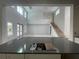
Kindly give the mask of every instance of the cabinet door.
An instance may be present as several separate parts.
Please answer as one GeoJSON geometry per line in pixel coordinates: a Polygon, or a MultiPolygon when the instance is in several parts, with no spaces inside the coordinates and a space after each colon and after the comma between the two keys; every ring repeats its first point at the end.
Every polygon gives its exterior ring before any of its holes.
{"type": "Polygon", "coordinates": [[[25,59],[61,59],[61,55],[59,54],[25,54],[25,59]]]}
{"type": "Polygon", "coordinates": [[[24,59],[24,54],[7,54],[7,59],[24,59]]]}
{"type": "Polygon", "coordinates": [[[6,59],[6,54],[0,54],[0,59],[6,59]]]}

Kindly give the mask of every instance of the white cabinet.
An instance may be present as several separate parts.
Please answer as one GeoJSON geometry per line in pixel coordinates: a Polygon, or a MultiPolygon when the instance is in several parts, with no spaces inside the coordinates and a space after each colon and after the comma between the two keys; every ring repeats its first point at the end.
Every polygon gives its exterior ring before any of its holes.
{"type": "Polygon", "coordinates": [[[6,54],[6,59],[24,59],[24,54],[6,54]]]}
{"type": "Polygon", "coordinates": [[[0,59],[6,59],[6,54],[0,54],[0,59]]]}
{"type": "Polygon", "coordinates": [[[25,59],[61,59],[61,55],[59,54],[25,54],[25,59]]]}
{"type": "Polygon", "coordinates": [[[0,59],[61,59],[61,54],[0,54],[0,59]]]}

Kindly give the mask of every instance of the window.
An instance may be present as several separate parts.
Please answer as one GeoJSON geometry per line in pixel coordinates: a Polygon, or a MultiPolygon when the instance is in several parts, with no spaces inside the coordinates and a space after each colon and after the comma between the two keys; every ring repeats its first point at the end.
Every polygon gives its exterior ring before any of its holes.
{"type": "Polygon", "coordinates": [[[58,15],[60,13],[60,9],[57,9],[55,15],[58,15]]]}
{"type": "Polygon", "coordinates": [[[19,32],[20,30],[19,26],[20,27],[19,23],[18,25],[17,23],[17,36],[20,36],[19,32]]]}
{"type": "Polygon", "coordinates": [[[23,14],[23,8],[19,6],[17,6],[17,12],[19,12],[22,16],[23,14]]]}
{"type": "Polygon", "coordinates": [[[7,24],[8,36],[13,35],[13,24],[10,22],[7,23],[7,24]]]}

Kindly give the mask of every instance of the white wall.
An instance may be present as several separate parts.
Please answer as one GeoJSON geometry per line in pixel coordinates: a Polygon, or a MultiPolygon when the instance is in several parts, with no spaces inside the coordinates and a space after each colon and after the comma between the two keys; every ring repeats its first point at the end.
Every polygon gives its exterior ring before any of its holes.
{"type": "Polygon", "coordinates": [[[70,39],[67,40],[73,41],[73,27],[74,29],[73,24],[73,13],[74,9],[73,11],[73,5],[69,6],[66,6],[65,9],[65,24],[64,28],[65,28],[64,32],[66,37],[70,39]]]}
{"type": "Polygon", "coordinates": [[[64,6],[60,6],[59,8],[60,10],[60,14],[56,15],[54,15],[54,21],[57,26],[64,32],[64,25],[65,19],[64,21],[65,13],[65,7],[64,6]]]}
{"type": "Polygon", "coordinates": [[[28,35],[50,35],[50,25],[48,24],[32,24],[34,25],[30,24],[28,26],[28,35]]]}
{"type": "Polygon", "coordinates": [[[28,10],[28,24],[48,24],[52,18],[52,13],[47,13],[49,12],[45,13],[47,12],[37,11],[33,11],[29,12],[28,10]]]}
{"type": "MultiPolygon", "coordinates": [[[[4,8],[3,13],[2,26],[2,41],[3,43],[13,39],[17,38],[17,23],[23,24],[26,25],[26,19],[17,12],[16,8],[13,8],[9,6],[8,6],[4,8]],[[7,22],[9,22],[13,23],[13,35],[12,36],[8,36],[7,29],[7,22]]],[[[24,34],[25,34],[25,33],[24,32],[24,34]]]]}
{"type": "Polygon", "coordinates": [[[71,26],[70,21],[71,21],[70,18],[70,8],[72,7],[68,6],[66,7],[65,8],[65,21],[64,25],[65,25],[64,29],[64,33],[67,38],[71,37],[70,36],[70,24],[71,26]]]}
{"type": "Polygon", "coordinates": [[[52,13],[48,13],[40,12],[35,11],[34,13],[33,11],[29,13],[28,20],[27,19],[28,23],[28,26],[27,24],[28,29],[27,27],[28,35],[36,36],[39,35],[37,36],[41,35],[39,36],[44,35],[49,35],[50,37],[50,21],[52,18],[52,13]]]}

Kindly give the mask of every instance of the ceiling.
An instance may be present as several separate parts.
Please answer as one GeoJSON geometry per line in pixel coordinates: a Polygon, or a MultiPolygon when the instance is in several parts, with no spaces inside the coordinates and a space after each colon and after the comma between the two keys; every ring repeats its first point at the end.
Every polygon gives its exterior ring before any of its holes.
{"type": "Polygon", "coordinates": [[[59,7],[55,6],[32,6],[28,7],[30,6],[25,6],[25,8],[27,11],[31,11],[40,12],[53,12],[59,7]]]}

